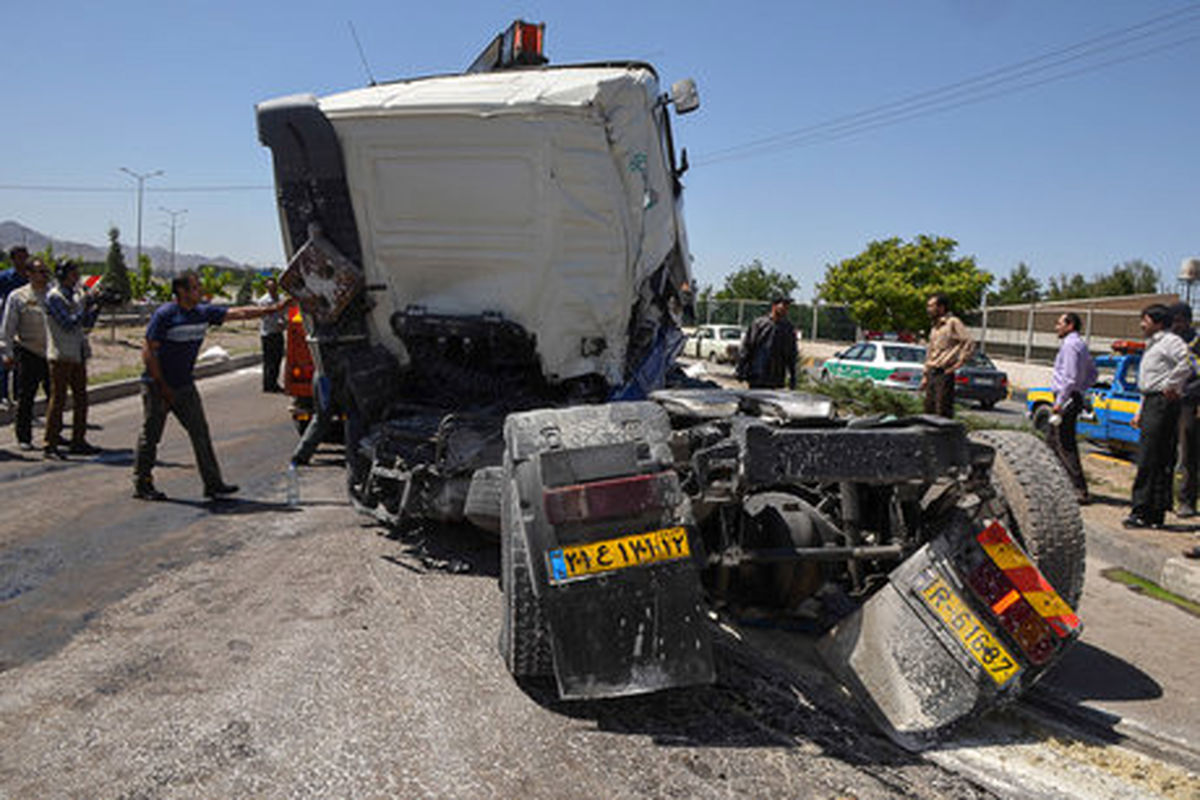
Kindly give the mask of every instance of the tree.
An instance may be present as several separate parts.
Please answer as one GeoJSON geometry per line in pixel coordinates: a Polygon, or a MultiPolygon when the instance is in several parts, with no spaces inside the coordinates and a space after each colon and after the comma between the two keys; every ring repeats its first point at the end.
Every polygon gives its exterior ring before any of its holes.
{"type": "Polygon", "coordinates": [[[247,305],[252,302],[255,290],[255,276],[253,270],[245,270],[234,301],[236,305],[247,305]]]}
{"type": "Polygon", "coordinates": [[[216,266],[209,264],[203,264],[198,267],[198,278],[202,293],[205,297],[212,298],[220,296],[224,293],[224,289],[234,281],[234,275],[228,271],[219,272],[216,266]]]}
{"type": "Polygon", "coordinates": [[[715,297],[720,300],[737,299],[750,299],[768,301],[779,295],[790,296],[799,284],[794,278],[773,270],[767,270],[757,257],[750,264],[741,266],[733,273],[725,278],[724,287],[716,293],[715,297]]]}
{"type": "Polygon", "coordinates": [[[916,331],[928,326],[925,304],[929,296],[936,293],[946,294],[955,310],[966,311],[977,308],[982,291],[992,282],[992,275],[978,268],[973,256],[953,257],[957,242],[949,238],[919,235],[913,243],[907,243],[898,238],[870,242],[865,251],[851,258],[826,266],[825,281],[818,287],[821,296],[828,301],[847,304],[861,327],[886,331],[916,331]]]}
{"type": "Polygon", "coordinates": [[[1020,262],[1007,277],[1001,278],[998,284],[997,291],[988,293],[988,303],[994,305],[1019,304],[1026,304],[1038,301],[1042,293],[1040,281],[1032,276],[1029,268],[1024,262],[1020,262]]]}
{"type": "Polygon", "coordinates": [[[148,255],[142,253],[137,273],[129,274],[130,298],[140,300],[151,295],[153,279],[151,263],[148,255]]]}
{"type": "Polygon", "coordinates": [[[132,297],[130,279],[119,240],[119,229],[113,225],[108,232],[110,243],[106,259],[103,280],[104,285],[107,290],[119,296],[121,303],[127,302],[132,297]]]}
{"type": "Polygon", "coordinates": [[[1080,274],[1062,274],[1057,278],[1050,278],[1046,299],[1059,300],[1095,297],[1155,293],[1158,289],[1159,273],[1142,259],[1134,259],[1115,266],[1107,273],[1098,275],[1089,280],[1080,274]]]}

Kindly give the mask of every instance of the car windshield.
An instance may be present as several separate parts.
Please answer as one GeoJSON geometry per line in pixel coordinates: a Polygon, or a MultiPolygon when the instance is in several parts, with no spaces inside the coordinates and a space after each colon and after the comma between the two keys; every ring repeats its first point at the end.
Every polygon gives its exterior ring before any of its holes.
{"type": "Polygon", "coordinates": [[[984,369],[996,369],[994,363],[984,354],[977,352],[971,356],[966,366],[984,369]]]}
{"type": "Polygon", "coordinates": [[[918,347],[906,347],[900,346],[884,345],[884,354],[885,360],[893,362],[916,363],[923,363],[925,359],[925,349],[918,347]]]}
{"type": "Polygon", "coordinates": [[[721,331],[720,338],[724,340],[740,340],[742,337],[742,331],[739,329],[733,328],[735,329],[725,329],[721,331]]]}

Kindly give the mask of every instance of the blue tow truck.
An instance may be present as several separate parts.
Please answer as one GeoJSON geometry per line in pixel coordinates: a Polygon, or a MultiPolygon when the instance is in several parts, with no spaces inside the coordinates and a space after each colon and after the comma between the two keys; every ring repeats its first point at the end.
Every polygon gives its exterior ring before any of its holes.
{"type": "MultiPolygon", "coordinates": [[[[1140,396],[1137,383],[1139,366],[1144,343],[1135,341],[1120,340],[1113,343],[1113,352],[1096,358],[1098,381],[1084,395],[1084,409],[1077,421],[1077,434],[1119,455],[1132,455],[1136,450],[1140,432],[1130,424],[1140,405],[1140,396]]],[[[1028,390],[1026,401],[1026,412],[1036,429],[1044,434],[1048,428],[1055,397],[1048,386],[1028,390]]]]}

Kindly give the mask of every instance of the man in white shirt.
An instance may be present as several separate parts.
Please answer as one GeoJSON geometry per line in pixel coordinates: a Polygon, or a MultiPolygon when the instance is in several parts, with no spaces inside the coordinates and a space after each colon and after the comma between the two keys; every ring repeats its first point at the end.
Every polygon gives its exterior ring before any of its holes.
{"type": "Polygon", "coordinates": [[[1192,370],[1187,346],[1181,338],[1170,330],[1174,318],[1167,306],[1155,304],[1143,309],[1140,323],[1147,345],[1140,362],[1138,384],[1142,397],[1142,403],[1131,424],[1140,430],[1136,478],[1133,486],[1131,514],[1122,521],[1126,528],[1161,528],[1172,502],[1172,488],[1182,390],[1192,370]]]}

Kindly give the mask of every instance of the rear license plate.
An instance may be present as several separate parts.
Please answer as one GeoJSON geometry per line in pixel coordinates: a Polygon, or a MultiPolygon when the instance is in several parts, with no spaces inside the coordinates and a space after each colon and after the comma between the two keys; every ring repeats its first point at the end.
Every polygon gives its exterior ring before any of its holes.
{"type": "Polygon", "coordinates": [[[681,559],[691,556],[686,529],[681,526],[611,539],[557,548],[547,552],[550,583],[555,584],[583,577],[651,563],[681,559]]]}
{"type": "Polygon", "coordinates": [[[978,377],[974,379],[974,384],[981,386],[993,386],[995,381],[991,378],[978,377]]]}
{"type": "Polygon", "coordinates": [[[975,615],[941,577],[934,576],[921,593],[922,599],[959,641],[966,650],[993,680],[998,685],[1003,685],[1020,671],[1020,666],[995,637],[986,630],[975,615]]]}

